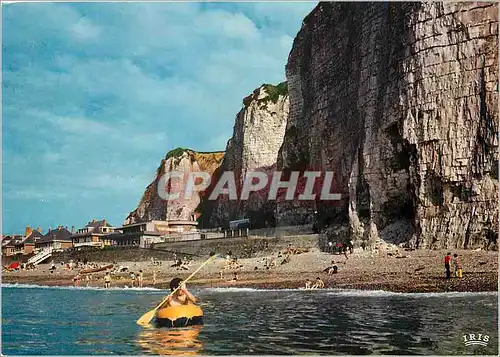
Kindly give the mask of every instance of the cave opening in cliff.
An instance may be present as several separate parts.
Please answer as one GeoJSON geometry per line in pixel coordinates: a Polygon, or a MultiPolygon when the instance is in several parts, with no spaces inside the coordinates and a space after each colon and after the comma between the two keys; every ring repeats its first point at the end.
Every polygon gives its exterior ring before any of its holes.
{"type": "Polygon", "coordinates": [[[444,202],[443,185],[441,178],[433,172],[428,172],[425,179],[425,186],[427,197],[431,202],[435,206],[442,206],[444,202]]]}

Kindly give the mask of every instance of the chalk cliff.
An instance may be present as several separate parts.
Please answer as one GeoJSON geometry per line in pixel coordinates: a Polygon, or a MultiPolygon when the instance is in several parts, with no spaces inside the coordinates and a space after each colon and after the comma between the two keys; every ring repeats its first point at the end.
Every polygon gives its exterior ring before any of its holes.
{"type": "MultiPolygon", "coordinates": [[[[252,171],[261,171],[270,174],[275,170],[278,152],[282,144],[287,121],[289,105],[287,85],[285,82],[277,85],[264,84],[243,100],[243,107],[236,117],[232,138],[228,142],[223,161],[213,178],[218,180],[223,172],[230,172],[234,173],[239,198],[246,173],[252,171]]],[[[216,201],[203,203],[203,219],[204,226],[226,226],[229,220],[250,217],[253,227],[271,226],[275,224],[274,218],[275,202],[266,200],[266,188],[258,192],[251,193],[248,200],[229,201],[227,197],[221,197],[216,201]]]]}
{"type": "Polygon", "coordinates": [[[166,158],[162,160],[160,165],[152,182],[146,189],[136,209],[130,213],[123,224],[129,224],[151,220],[191,220],[201,200],[200,195],[194,191],[190,199],[185,199],[183,195],[179,195],[179,199],[167,201],[161,198],[158,191],[158,184],[162,176],[168,172],[178,171],[183,173],[187,176],[192,172],[208,172],[211,176],[219,166],[224,156],[224,152],[198,152],[191,150],[182,148],[178,148],[167,153],[166,158]]]}
{"type": "Polygon", "coordinates": [[[254,90],[252,94],[243,99],[243,106],[236,118],[232,137],[228,141],[225,152],[203,153],[181,148],[170,151],[160,165],[153,181],[147,188],[136,209],[128,215],[124,224],[129,224],[153,219],[160,220],[191,219],[194,214],[202,216],[200,227],[211,227],[226,226],[229,220],[241,217],[251,217],[256,226],[263,225],[274,225],[274,217],[275,201],[269,201],[263,196],[252,193],[247,201],[228,201],[227,196],[221,196],[215,201],[209,201],[208,197],[224,171],[233,173],[238,187],[238,198],[241,191],[241,185],[247,172],[257,170],[271,173],[275,169],[278,152],[282,145],[288,112],[288,103],[287,86],[285,82],[277,85],[265,84],[254,90]],[[205,172],[211,175],[212,186],[200,194],[194,192],[190,199],[180,199],[167,201],[161,198],[158,191],[158,183],[163,174],[180,170],[186,177],[192,172],[205,172]]]}
{"type": "Polygon", "coordinates": [[[278,161],[278,169],[295,169],[309,166],[334,171],[342,201],[332,203],[317,202],[316,206],[292,206],[284,201],[277,204],[278,225],[310,220],[312,210],[317,209],[322,217],[332,225],[347,225],[354,240],[373,242],[379,238],[397,242],[410,240],[414,245],[423,248],[461,247],[472,248],[485,245],[494,238],[498,225],[498,3],[355,3],[320,3],[306,18],[294,42],[286,67],[290,104],[290,113],[278,161]]]}

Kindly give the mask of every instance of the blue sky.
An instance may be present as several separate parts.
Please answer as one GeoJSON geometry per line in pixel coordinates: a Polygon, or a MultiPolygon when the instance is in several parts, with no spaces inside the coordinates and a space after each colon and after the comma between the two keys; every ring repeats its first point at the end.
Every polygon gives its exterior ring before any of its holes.
{"type": "Polygon", "coordinates": [[[150,182],[161,159],[170,149],[180,146],[202,151],[223,150],[232,133],[235,115],[240,110],[243,98],[263,83],[277,83],[284,80],[284,68],[294,37],[300,28],[302,20],[317,3],[260,3],[22,3],[3,6],[2,72],[3,118],[3,233],[23,232],[25,225],[40,226],[43,230],[60,225],[81,227],[93,218],[105,218],[116,226],[121,225],[127,214],[135,208],[145,188],[150,182]]]}

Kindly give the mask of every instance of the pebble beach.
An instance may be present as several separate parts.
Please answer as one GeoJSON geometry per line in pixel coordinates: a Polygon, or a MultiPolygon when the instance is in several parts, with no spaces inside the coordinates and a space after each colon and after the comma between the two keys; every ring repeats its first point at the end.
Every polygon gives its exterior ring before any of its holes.
{"type": "MultiPolygon", "coordinates": [[[[458,253],[463,267],[463,278],[445,279],[443,258],[448,251],[441,250],[420,250],[406,251],[398,257],[388,255],[384,252],[364,251],[358,248],[351,254],[344,255],[324,253],[314,248],[307,252],[290,256],[289,262],[281,264],[283,257],[278,258],[278,254],[238,260],[237,268],[227,268],[226,257],[219,257],[202,268],[189,282],[187,286],[208,287],[228,287],[274,289],[300,288],[305,286],[306,279],[314,280],[319,276],[324,282],[326,288],[373,290],[382,290],[396,292],[443,292],[458,291],[463,292],[498,291],[498,253],[493,251],[455,250],[451,253],[458,253]],[[338,267],[337,274],[328,274],[323,270],[333,264],[338,267]],[[277,264],[266,269],[266,263],[274,260],[277,264]]],[[[128,268],[127,272],[117,272],[112,274],[111,287],[125,288],[132,285],[129,272],[137,273],[142,269],[144,276],[143,287],[166,288],[173,277],[186,278],[206,260],[198,258],[190,264],[188,269],[179,269],[170,266],[175,262],[169,261],[160,261],[160,265],[147,261],[138,262],[124,261],[115,263],[119,266],[128,268]],[[156,281],[153,285],[153,275],[155,271],[156,281]]],[[[81,269],[68,270],[61,266],[51,273],[49,264],[40,264],[33,270],[3,271],[2,282],[12,284],[16,283],[55,286],[74,285],[73,279],[81,269]]],[[[104,287],[104,272],[92,273],[91,281],[86,280],[86,276],[82,275],[80,286],[104,287]]]]}

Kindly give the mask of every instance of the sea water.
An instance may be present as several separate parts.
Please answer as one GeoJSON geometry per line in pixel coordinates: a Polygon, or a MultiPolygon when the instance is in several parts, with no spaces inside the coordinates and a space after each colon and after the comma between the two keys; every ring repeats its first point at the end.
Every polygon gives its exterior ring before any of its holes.
{"type": "Polygon", "coordinates": [[[415,354],[419,355],[438,354],[447,355],[498,354],[498,293],[450,293],[404,294],[378,291],[340,290],[266,290],[244,289],[193,289],[204,311],[205,325],[201,328],[169,329],[141,328],[134,323],[140,316],[158,303],[169,292],[155,289],[110,289],[61,287],[55,288],[18,285],[2,285],[2,354],[7,355],[105,355],[110,354],[217,355],[238,354],[242,355],[263,354],[271,355],[320,354],[324,355],[347,354],[415,354]],[[465,344],[471,334],[483,344],[465,344]]]}

